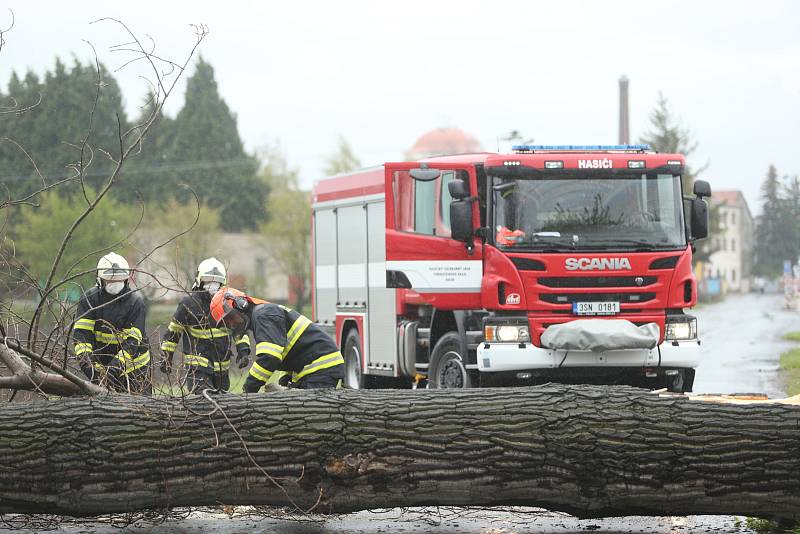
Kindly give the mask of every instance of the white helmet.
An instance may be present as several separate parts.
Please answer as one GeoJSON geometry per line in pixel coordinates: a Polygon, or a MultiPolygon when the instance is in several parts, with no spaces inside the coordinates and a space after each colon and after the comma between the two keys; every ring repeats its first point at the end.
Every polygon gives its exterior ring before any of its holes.
{"type": "Polygon", "coordinates": [[[221,285],[225,285],[227,281],[226,269],[220,261],[213,257],[202,260],[198,266],[195,284],[199,288],[204,282],[216,282],[221,285]]]}
{"type": "Polygon", "coordinates": [[[123,281],[128,279],[130,275],[130,268],[126,259],[117,253],[111,252],[102,257],[97,264],[97,280],[99,285],[102,280],[109,281],[123,281]]]}

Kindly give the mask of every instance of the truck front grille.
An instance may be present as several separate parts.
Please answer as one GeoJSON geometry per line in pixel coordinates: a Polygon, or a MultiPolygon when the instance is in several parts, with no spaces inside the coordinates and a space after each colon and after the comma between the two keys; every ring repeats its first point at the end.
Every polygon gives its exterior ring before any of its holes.
{"type": "Polygon", "coordinates": [[[657,282],[657,276],[645,276],[641,277],[629,276],[593,276],[591,277],[542,277],[538,278],[538,283],[543,286],[555,288],[597,288],[630,287],[641,287],[648,286],[657,282]]]}

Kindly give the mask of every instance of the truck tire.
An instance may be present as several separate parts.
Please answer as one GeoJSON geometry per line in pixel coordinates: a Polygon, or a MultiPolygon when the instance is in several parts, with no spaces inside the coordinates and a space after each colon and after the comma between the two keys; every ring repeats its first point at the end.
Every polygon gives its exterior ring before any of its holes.
{"type": "Polygon", "coordinates": [[[362,369],[362,350],[360,337],[357,328],[351,328],[346,336],[344,346],[345,374],[344,384],[347,388],[354,389],[365,389],[365,378],[362,369]]]}
{"type": "Polygon", "coordinates": [[[453,388],[460,389],[473,387],[470,375],[465,366],[465,355],[461,354],[462,348],[460,335],[456,332],[448,332],[438,340],[432,352],[428,378],[428,387],[432,389],[438,389],[453,388]]]}

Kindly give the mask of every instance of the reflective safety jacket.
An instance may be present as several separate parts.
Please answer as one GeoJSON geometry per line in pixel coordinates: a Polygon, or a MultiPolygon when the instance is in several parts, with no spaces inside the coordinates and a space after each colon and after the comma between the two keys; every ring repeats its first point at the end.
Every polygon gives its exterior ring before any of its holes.
{"type": "Polygon", "coordinates": [[[125,376],[148,365],[150,358],[147,342],[144,337],[146,308],[143,298],[126,287],[120,295],[110,295],[98,287],[94,287],[86,292],[79,302],[73,329],[74,351],[76,356],[82,358],[89,357],[95,370],[101,372],[112,366],[120,376],[125,376]]]}
{"type": "Polygon", "coordinates": [[[245,386],[245,391],[258,391],[277,370],[291,372],[295,382],[313,373],[321,372],[332,373],[340,378],[344,376],[344,360],[332,338],[306,317],[291,309],[271,303],[254,306],[251,316],[251,329],[255,338],[256,350],[256,360],[250,370],[245,386]]]}
{"type": "MultiPolygon", "coordinates": [[[[182,349],[184,356],[184,365],[202,373],[227,373],[230,367],[231,331],[227,328],[213,327],[210,312],[211,297],[206,290],[191,292],[181,300],[171,321],[168,326],[168,330],[161,344],[161,350],[171,357],[182,337],[182,349]]],[[[246,334],[236,339],[236,349],[241,358],[250,355],[250,340],[246,334]]]]}

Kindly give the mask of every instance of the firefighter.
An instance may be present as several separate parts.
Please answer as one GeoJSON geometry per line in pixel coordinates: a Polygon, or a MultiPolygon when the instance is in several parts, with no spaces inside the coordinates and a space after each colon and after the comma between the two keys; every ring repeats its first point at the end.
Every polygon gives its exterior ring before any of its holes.
{"type": "Polygon", "coordinates": [[[99,384],[104,382],[114,391],[150,394],[151,390],[150,371],[150,354],[145,335],[145,325],[146,307],[143,298],[130,288],[130,270],[128,262],[119,254],[112,252],[102,257],[97,264],[96,286],[87,291],[78,303],[76,318],[73,328],[74,352],[85,375],[93,382],[99,384]]]}
{"type": "Polygon", "coordinates": [[[223,324],[237,333],[242,333],[248,329],[253,332],[257,355],[244,386],[245,393],[258,392],[277,370],[291,373],[292,387],[303,389],[323,389],[339,387],[344,376],[344,360],[334,341],[308,318],[291,309],[248,296],[236,289],[227,287],[219,290],[212,299],[210,308],[213,319],[219,324],[223,324]]]}
{"type": "MultiPolygon", "coordinates": [[[[183,361],[187,371],[186,385],[191,394],[207,389],[223,392],[229,391],[230,383],[229,373],[231,346],[231,331],[226,328],[217,328],[215,323],[211,323],[209,310],[212,297],[227,281],[225,266],[213,256],[200,262],[191,291],[181,300],[169,325],[167,334],[161,344],[162,358],[160,369],[165,375],[170,371],[175,350],[182,338],[183,361]]],[[[241,370],[249,365],[250,343],[248,335],[244,335],[236,338],[236,363],[241,370]]]]}

